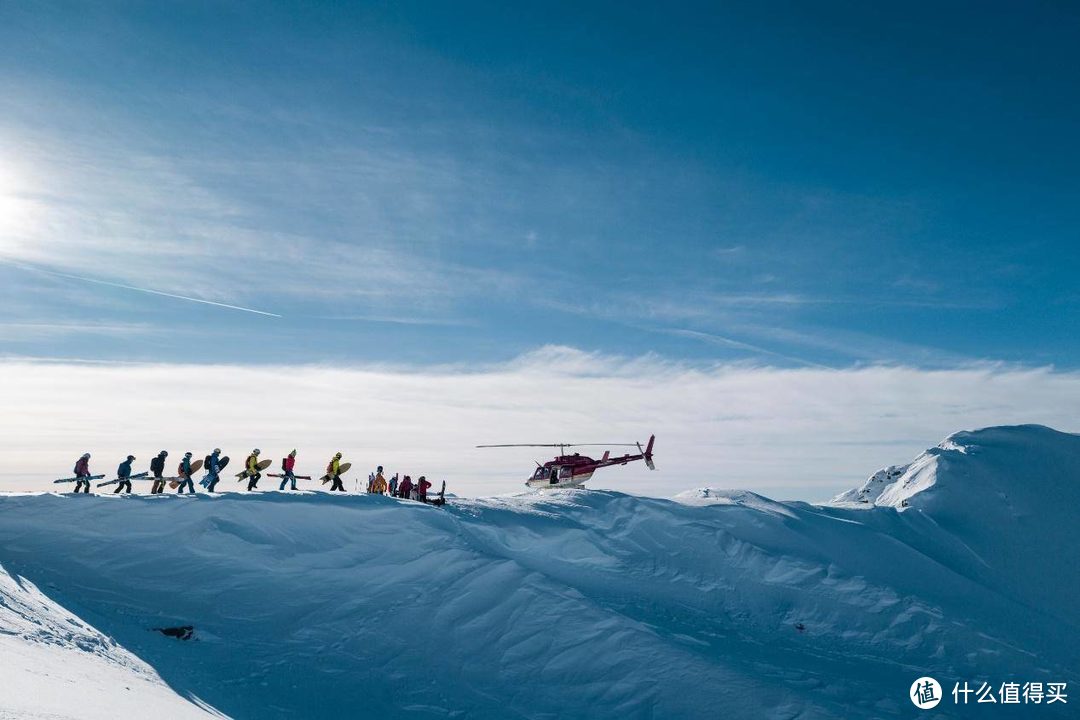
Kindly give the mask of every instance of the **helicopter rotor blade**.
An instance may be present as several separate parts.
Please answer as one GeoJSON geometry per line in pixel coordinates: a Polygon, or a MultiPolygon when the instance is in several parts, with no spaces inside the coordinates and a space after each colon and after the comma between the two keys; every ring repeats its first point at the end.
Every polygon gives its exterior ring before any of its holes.
{"type": "Polygon", "coordinates": [[[636,447],[640,445],[634,443],[555,443],[551,444],[507,444],[477,445],[476,448],[495,448],[518,447],[587,447],[591,446],[606,447],[636,447]]]}

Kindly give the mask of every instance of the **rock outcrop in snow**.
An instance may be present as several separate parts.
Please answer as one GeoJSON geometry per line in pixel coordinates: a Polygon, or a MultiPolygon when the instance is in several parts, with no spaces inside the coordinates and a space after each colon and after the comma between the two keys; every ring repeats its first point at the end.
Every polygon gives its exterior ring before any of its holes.
{"type": "Polygon", "coordinates": [[[229,494],[218,497],[76,497],[51,495],[0,497],[0,561],[150,665],[183,697],[198,696],[234,717],[660,718],[664,717],[813,718],[910,718],[907,688],[921,674],[949,680],[1078,681],[1080,633],[1077,496],[1080,438],[1043,428],[1020,427],[961,433],[920,457],[893,480],[883,476],[873,502],[824,505],[774,501],[746,491],[692,490],[674,502],[592,491],[457,501],[441,509],[375,496],[229,494]],[[180,643],[149,628],[193,624],[199,638],[180,643]]]}

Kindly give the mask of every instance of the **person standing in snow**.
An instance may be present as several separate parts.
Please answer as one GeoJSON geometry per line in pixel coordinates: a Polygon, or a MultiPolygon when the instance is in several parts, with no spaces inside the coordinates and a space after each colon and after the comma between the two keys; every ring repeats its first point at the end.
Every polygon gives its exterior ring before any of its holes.
{"type": "Polygon", "coordinates": [[[207,472],[206,483],[208,492],[215,492],[216,486],[220,479],[219,475],[220,467],[220,448],[215,448],[211,454],[205,458],[205,468],[207,472]]]}
{"type": "Polygon", "coordinates": [[[296,482],[296,478],[294,474],[295,460],[297,451],[294,448],[286,457],[282,459],[282,463],[281,468],[283,473],[279,489],[281,491],[285,490],[286,483],[291,481],[291,490],[297,490],[296,482]]]}
{"type": "Polygon", "coordinates": [[[327,475],[330,476],[332,483],[330,491],[337,491],[346,492],[340,476],[340,469],[342,453],[338,451],[327,466],[327,475]]]}
{"type": "Polygon", "coordinates": [[[130,478],[132,467],[132,463],[136,458],[132,455],[128,455],[125,461],[118,466],[117,474],[119,481],[113,494],[119,494],[126,488],[126,493],[129,494],[133,491],[130,478]]]}
{"type": "Polygon", "coordinates": [[[427,492],[432,484],[427,480],[425,476],[420,476],[417,482],[417,499],[422,502],[427,503],[427,492]]]}
{"type": "Polygon", "coordinates": [[[165,464],[165,459],[168,455],[167,451],[163,450],[151,462],[150,467],[153,477],[153,482],[151,490],[151,494],[160,494],[164,492],[165,482],[163,475],[165,464]]]}
{"type": "Polygon", "coordinates": [[[90,479],[91,473],[89,467],[90,453],[84,453],[76,463],[74,468],[74,472],[76,479],[75,493],[80,493],[80,487],[84,487],[83,494],[89,494],[90,490],[90,479]]]}
{"type": "Polygon", "coordinates": [[[392,477],[389,482],[388,488],[390,496],[397,497],[399,479],[398,477],[398,473],[395,473],[392,477]]]}
{"type": "Polygon", "coordinates": [[[381,495],[386,493],[387,487],[387,482],[383,474],[383,467],[378,465],[372,486],[372,493],[381,495]]]}
{"type": "Polygon", "coordinates": [[[409,475],[405,475],[399,487],[399,497],[405,499],[409,499],[413,487],[411,478],[409,475]]]}
{"type": "Polygon", "coordinates": [[[262,477],[258,467],[260,450],[256,447],[246,459],[244,475],[250,479],[246,490],[251,491],[257,486],[258,480],[262,477]]]}
{"type": "Polygon", "coordinates": [[[192,452],[186,452],[178,468],[180,483],[177,494],[183,494],[186,486],[190,494],[195,494],[192,478],[191,462],[192,452]]]}

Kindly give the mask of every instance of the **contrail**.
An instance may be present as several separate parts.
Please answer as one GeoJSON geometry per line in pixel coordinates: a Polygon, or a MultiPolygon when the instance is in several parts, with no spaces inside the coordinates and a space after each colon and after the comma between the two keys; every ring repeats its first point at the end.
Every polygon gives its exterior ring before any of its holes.
{"type": "Polygon", "coordinates": [[[82,276],[58,272],[37,267],[7,261],[8,263],[21,268],[54,276],[107,286],[193,302],[271,317],[282,318],[282,315],[250,308],[218,302],[123,284],[82,276]]]}

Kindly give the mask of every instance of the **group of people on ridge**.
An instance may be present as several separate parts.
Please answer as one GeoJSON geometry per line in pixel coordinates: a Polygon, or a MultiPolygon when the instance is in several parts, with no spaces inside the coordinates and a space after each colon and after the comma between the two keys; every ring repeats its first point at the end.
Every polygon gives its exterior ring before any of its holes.
{"type": "MultiPolygon", "coordinates": [[[[420,476],[415,483],[410,476],[406,475],[399,482],[399,476],[396,472],[388,482],[384,475],[382,466],[378,466],[376,472],[369,475],[367,488],[367,492],[371,494],[389,494],[390,496],[427,502],[428,490],[432,487],[432,483],[424,476],[420,476]]],[[[445,490],[445,481],[444,490],[440,494],[441,499],[445,490]]]]}
{"type": "MultiPolygon", "coordinates": [[[[177,488],[177,494],[195,494],[193,476],[199,466],[192,463],[193,452],[186,452],[178,465],[176,477],[165,477],[165,463],[169,453],[163,449],[150,463],[150,472],[132,476],[132,465],[136,458],[131,454],[118,466],[114,494],[132,492],[131,478],[150,475],[152,480],[151,494],[163,494],[167,480],[177,488]]],[[[431,483],[422,475],[415,484],[407,474],[399,483],[397,473],[387,482],[381,465],[369,477],[367,491],[373,494],[387,494],[391,496],[428,502],[428,493],[431,483]]],[[[201,468],[205,473],[200,483],[209,492],[215,492],[225,463],[228,459],[222,457],[220,448],[216,448],[202,460],[201,468]]],[[[260,462],[261,450],[255,447],[246,459],[243,470],[237,474],[239,480],[247,479],[247,491],[255,490],[264,470],[269,466],[269,462],[260,462]]],[[[297,479],[312,479],[311,476],[296,476],[295,469],[297,450],[293,450],[280,461],[281,473],[272,475],[281,479],[278,490],[283,492],[288,484],[291,490],[298,490],[297,479]]],[[[342,452],[337,452],[328,463],[322,481],[331,483],[330,492],[346,492],[341,476],[349,466],[342,462],[342,452]]],[[[84,453],[77,461],[74,468],[76,485],[75,492],[89,494],[92,476],[89,465],[91,453],[84,453]]],[[[443,482],[443,490],[435,502],[442,505],[445,489],[443,482]]]]}

